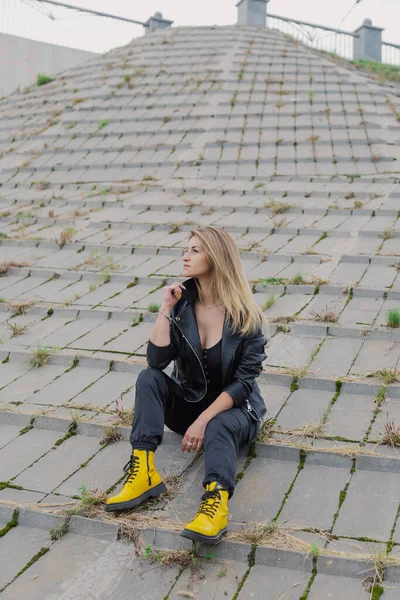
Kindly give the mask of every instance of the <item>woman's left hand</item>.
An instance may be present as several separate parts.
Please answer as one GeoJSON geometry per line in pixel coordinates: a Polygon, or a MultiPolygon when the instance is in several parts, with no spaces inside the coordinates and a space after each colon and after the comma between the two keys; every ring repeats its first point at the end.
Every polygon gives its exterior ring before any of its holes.
{"type": "Polygon", "coordinates": [[[206,427],[207,423],[199,417],[187,430],[182,441],[182,445],[181,448],[183,452],[185,451],[189,453],[193,450],[199,453],[202,447],[206,427]]]}

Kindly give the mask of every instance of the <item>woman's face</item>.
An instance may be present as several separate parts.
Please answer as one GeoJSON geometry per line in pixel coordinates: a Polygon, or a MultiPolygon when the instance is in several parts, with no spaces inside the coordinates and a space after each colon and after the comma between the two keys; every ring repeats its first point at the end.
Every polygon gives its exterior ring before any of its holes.
{"type": "Polygon", "coordinates": [[[194,235],[190,240],[187,247],[184,249],[183,262],[183,276],[188,277],[194,277],[198,278],[202,276],[207,275],[211,272],[211,266],[204,249],[199,239],[194,235]]]}

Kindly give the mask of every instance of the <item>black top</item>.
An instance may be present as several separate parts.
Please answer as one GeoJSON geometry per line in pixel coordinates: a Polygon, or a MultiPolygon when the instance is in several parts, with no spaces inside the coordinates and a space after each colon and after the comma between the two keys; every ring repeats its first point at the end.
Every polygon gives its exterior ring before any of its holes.
{"type": "Polygon", "coordinates": [[[205,406],[209,406],[219,395],[222,391],[223,382],[222,377],[221,352],[222,346],[222,339],[212,347],[207,349],[203,349],[203,367],[205,372],[207,383],[207,392],[205,398],[203,399],[205,406]]]}

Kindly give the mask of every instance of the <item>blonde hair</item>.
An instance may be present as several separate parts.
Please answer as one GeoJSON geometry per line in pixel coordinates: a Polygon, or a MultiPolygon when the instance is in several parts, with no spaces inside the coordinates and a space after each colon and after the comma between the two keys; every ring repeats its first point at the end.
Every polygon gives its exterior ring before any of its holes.
{"type": "MultiPolygon", "coordinates": [[[[244,270],[238,247],[231,235],[222,228],[211,226],[204,226],[190,232],[191,236],[196,236],[202,243],[212,269],[212,274],[210,291],[215,301],[224,305],[226,310],[226,319],[231,319],[233,331],[239,332],[244,336],[256,333],[258,328],[263,329],[267,322],[264,314],[256,302],[244,270]]],[[[200,301],[203,301],[201,288],[196,278],[196,283],[200,301]]]]}

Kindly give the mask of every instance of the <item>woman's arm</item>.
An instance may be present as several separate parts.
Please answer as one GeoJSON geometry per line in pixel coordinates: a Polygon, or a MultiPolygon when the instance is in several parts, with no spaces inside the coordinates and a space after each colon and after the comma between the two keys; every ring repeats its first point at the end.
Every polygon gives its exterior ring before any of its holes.
{"type": "Polygon", "coordinates": [[[163,287],[163,301],[150,337],[147,347],[147,363],[150,368],[164,369],[168,366],[170,362],[176,358],[176,350],[171,341],[171,316],[172,310],[181,294],[181,288],[185,289],[183,284],[175,283],[170,286],[163,287]]]}

